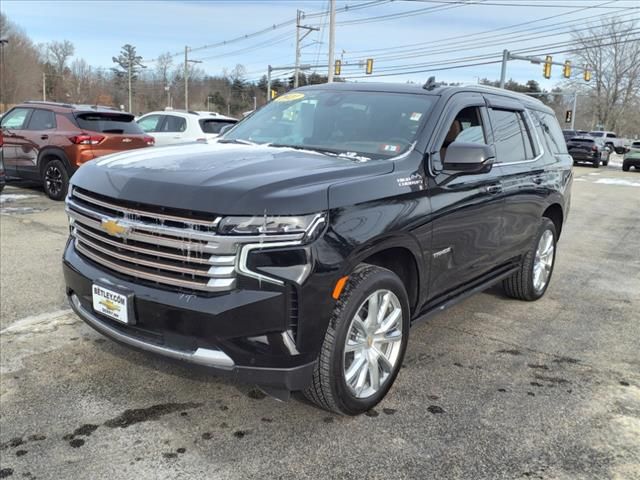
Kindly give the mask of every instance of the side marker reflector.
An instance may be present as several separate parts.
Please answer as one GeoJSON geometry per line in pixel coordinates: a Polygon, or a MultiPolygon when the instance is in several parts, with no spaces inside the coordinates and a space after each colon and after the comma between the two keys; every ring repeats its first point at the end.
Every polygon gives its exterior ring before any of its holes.
{"type": "Polygon", "coordinates": [[[348,276],[344,276],[339,279],[336,283],[335,287],[332,294],[332,299],[337,300],[338,299],[349,277],[348,276]]]}

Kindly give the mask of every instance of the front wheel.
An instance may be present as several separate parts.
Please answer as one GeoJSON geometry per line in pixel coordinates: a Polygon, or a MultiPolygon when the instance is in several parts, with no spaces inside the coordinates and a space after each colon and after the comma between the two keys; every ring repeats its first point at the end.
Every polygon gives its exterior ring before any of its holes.
{"type": "Polygon", "coordinates": [[[404,285],[398,276],[389,270],[368,264],[362,264],[354,271],[334,308],[314,372],[312,384],[304,391],[306,397],[321,408],[341,414],[356,415],[366,412],[382,400],[391,387],[397,375],[405,353],[409,332],[410,312],[407,294],[404,285]]]}
{"type": "Polygon", "coordinates": [[[519,270],[512,276],[503,281],[503,288],[507,296],[521,300],[532,301],[541,298],[546,291],[552,275],[555,262],[557,235],[555,225],[550,219],[543,217],[537,234],[531,248],[523,257],[519,270]]]}
{"type": "Polygon", "coordinates": [[[50,199],[54,200],[63,200],[67,193],[69,182],[69,175],[62,161],[55,159],[46,163],[43,172],[43,184],[45,192],[50,199]]]}
{"type": "Polygon", "coordinates": [[[593,167],[595,168],[599,168],[600,166],[600,159],[597,159],[593,161],[593,167]]]}
{"type": "Polygon", "coordinates": [[[626,172],[628,172],[630,169],[630,165],[625,163],[623,163],[622,170],[626,172]]]}

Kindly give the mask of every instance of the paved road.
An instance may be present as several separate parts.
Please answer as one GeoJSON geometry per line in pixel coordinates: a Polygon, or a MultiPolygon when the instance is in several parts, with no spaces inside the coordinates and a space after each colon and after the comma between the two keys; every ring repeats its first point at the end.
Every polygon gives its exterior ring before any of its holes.
{"type": "Polygon", "coordinates": [[[529,304],[506,299],[498,287],[475,297],[413,329],[404,367],[388,398],[372,412],[357,418],[342,418],[317,409],[298,398],[283,404],[251,388],[131,351],[104,339],[65,310],[59,262],[67,230],[62,205],[45,200],[40,190],[8,187],[3,194],[1,230],[0,425],[0,478],[81,479],[405,478],[436,479],[640,479],[640,207],[640,174],[609,167],[598,170],[576,166],[572,212],[562,237],[553,282],[544,300],[529,304]]]}

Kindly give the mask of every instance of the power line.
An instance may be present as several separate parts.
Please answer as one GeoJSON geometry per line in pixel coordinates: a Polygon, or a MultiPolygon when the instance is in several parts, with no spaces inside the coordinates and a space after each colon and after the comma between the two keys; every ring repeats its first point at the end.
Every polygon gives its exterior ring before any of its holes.
{"type": "MultiPolygon", "coordinates": [[[[479,39],[484,40],[495,37],[498,38],[523,32],[530,31],[536,28],[544,28],[557,25],[567,25],[589,20],[591,16],[570,20],[567,22],[558,22],[538,27],[522,29],[502,34],[494,34],[496,32],[529,25],[562,16],[571,15],[592,7],[574,10],[563,14],[550,16],[495,29],[443,38],[436,42],[430,41],[369,50],[353,51],[349,53],[359,53],[366,52],[367,55],[374,56],[378,59],[386,53],[379,53],[392,50],[401,50],[397,53],[404,53],[403,50],[412,51],[419,49],[412,49],[409,47],[419,47],[425,45],[438,45],[450,43],[455,44],[463,43],[468,46],[470,36],[474,37],[474,41],[479,39]],[[460,40],[457,42],[448,42],[451,40],[460,40]]],[[[610,3],[617,0],[610,0],[600,4],[602,5],[610,3]]],[[[628,7],[629,10],[640,9],[640,7],[628,7]]]]}
{"type": "MultiPolygon", "coordinates": [[[[514,3],[492,2],[487,2],[483,5],[492,6],[515,7],[551,8],[573,8],[577,5],[566,5],[555,3],[550,4],[548,3],[514,3]]],[[[420,3],[434,3],[448,5],[452,5],[465,3],[465,0],[405,0],[420,3]]],[[[605,9],[620,9],[625,7],[606,6],[596,7],[596,8],[605,9]]],[[[583,7],[587,7],[589,5],[582,5],[583,7]]],[[[522,0],[525,1],[532,1],[530,0],[522,0]]]]}
{"type": "MultiPolygon", "coordinates": [[[[290,25],[295,25],[297,19],[293,18],[254,32],[230,39],[189,49],[190,52],[194,52],[208,49],[221,47],[256,37],[290,25]]],[[[370,0],[370,1],[354,5],[346,5],[335,10],[340,13],[350,11],[355,11],[380,5],[391,2],[393,0],[370,0]]],[[[307,13],[304,18],[317,18],[326,15],[326,11],[307,13]]],[[[183,52],[170,54],[170,57],[176,57],[183,54],[183,52]]],[[[151,63],[158,60],[157,58],[144,61],[144,63],[151,63]]]]}
{"type": "MultiPolygon", "coordinates": [[[[495,53],[482,56],[460,58],[445,62],[417,65],[415,64],[403,65],[392,67],[399,70],[394,70],[390,73],[381,73],[370,75],[351,75],[343,76],[344,79],[350,79],[384,77],[442,71],[454,69],[466,68],[475,66],[501,63],[503,59],[496,59],[502,55],[501,51],[495,53]],[[458,63],[461,61],[474,63],[465,63],[461,65],[445,66],[438,67],[439,65],[445,65],[453,63],[458,63]],[[415,67],[436,67],[438,68],[421,68],[416,71],[415,67]],[[414,70],[403,70],[408,68],[413,68],[414,70]],[[489,60],[492,58],[497,60],[489,60]]],[[[572,48],[560,50],[548,51],[549,48],[560,48],[568,46],[575,45],[576,41],[536,46],[520,50],[516,53],[526,53],[539,52],[538,55],[544,54],[555,55],[553,54],[571,53],[586,49],[591,47],[576,48],[572,48]]],[[[640,37],[632,38],[600,45],[601,46],[609,46],[627,43],[640,40],[640,37]]],[[[640,28],[629,33],[636,35],[640,32],[640,28]]],[[[596,41],[606,38],[611,38],[608,36],[593,39],[596,41]]],[[[386,72],[390,71],[391,67],[386,72]]]]}

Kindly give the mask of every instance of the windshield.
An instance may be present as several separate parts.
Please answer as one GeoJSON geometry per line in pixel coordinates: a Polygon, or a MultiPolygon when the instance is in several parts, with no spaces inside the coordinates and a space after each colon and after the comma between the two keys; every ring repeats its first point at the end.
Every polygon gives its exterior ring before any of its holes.
{"type": "Polygon", "coordinates": [[[428,115],[436,97],[427,95],[378,92],[340,91],[330,90],[295,91],[283,95],[241,122],[224,136],[223,141],[240,141],[294,147],[368,158],[390,158],[405,152],[415,140],[420,127],[428,115]]]}
{"type": "Polygon", "coordinates": [[[90,113],[81,113],[76,115],[76,119],[79,127],[84,130],[104,133],[125,134],[142,134],[144,133],[138,124],[134,120],[134,116],[130,114],[117,112],[113,113],[92,112],[90,113]]]}

